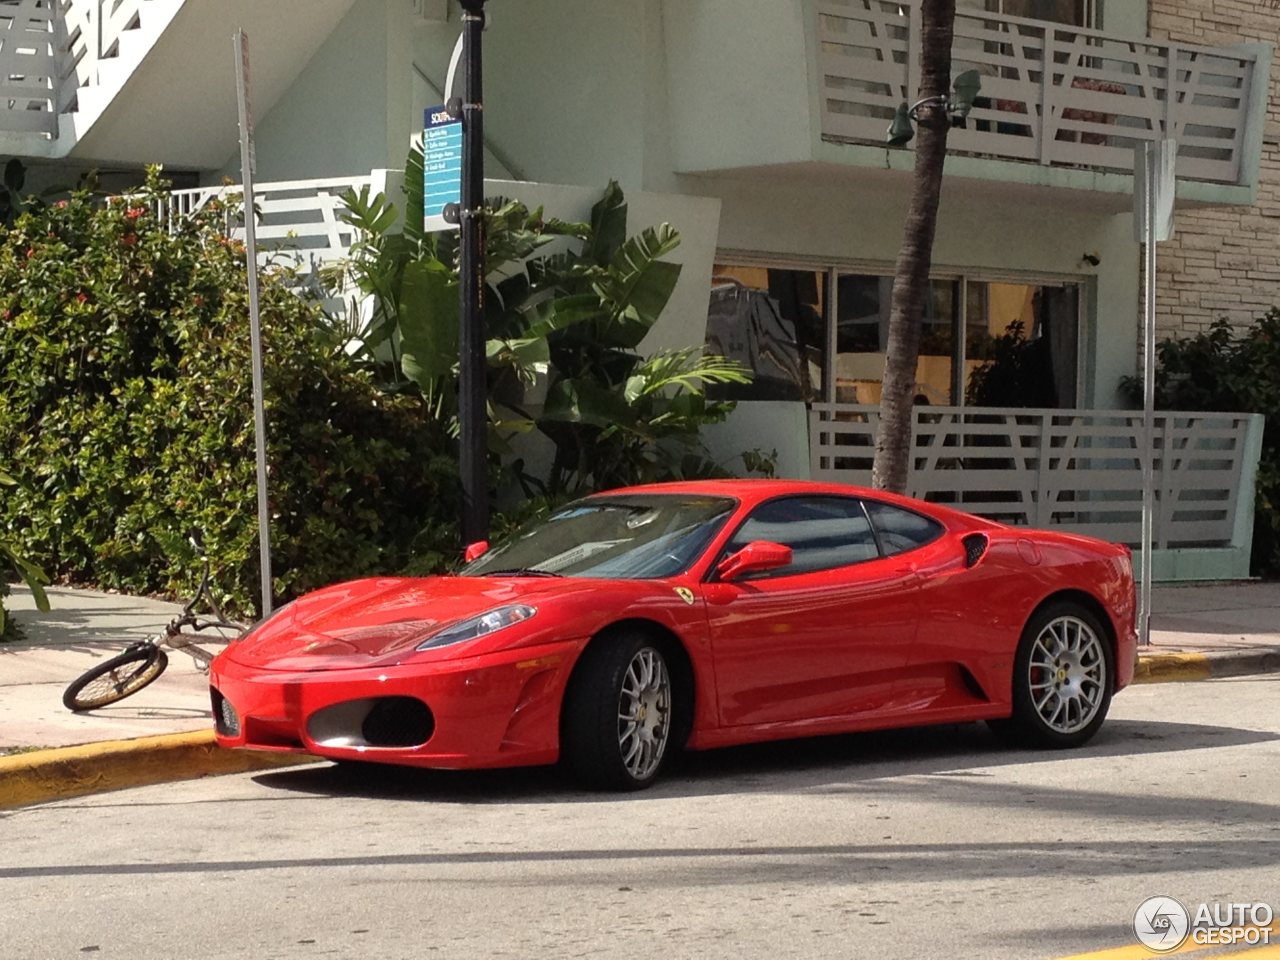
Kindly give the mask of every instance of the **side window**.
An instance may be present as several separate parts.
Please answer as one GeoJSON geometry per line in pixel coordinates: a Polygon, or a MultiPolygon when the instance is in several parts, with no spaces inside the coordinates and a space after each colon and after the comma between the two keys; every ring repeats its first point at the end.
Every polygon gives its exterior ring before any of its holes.
{"type": "Polygon", "coordinates": [[[889,556],[911,550],[929,543],[942,534],[944,528],[935,521],[907,510],[873,501],[866,501],[865,505],[877,532],[885,555],[889,556]]]}
{"type": "Polygon", "coordinates": [[[787,567],[765,573],[761,577],[776,577],[823,570],[853,564],[878,557],[879,553],[875,538],[860,501],[854,498],[832,497],[794,497],[771,501],[755,508],[727,545],[725,556],[753,541],[764,540],[787,545],[793,552],[792,563],[787,567]]]}

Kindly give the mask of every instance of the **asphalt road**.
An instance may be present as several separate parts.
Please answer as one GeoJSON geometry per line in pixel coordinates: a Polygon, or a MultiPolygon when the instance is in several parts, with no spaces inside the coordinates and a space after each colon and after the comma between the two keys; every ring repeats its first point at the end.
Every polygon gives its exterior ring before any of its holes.
{"type": "Polygon", "coordinates": [[[0,814],[0,954],[9,960],[90,956],[101,960],[163,958],[454,957],[883,958],[1054,958],[1117,946],[1140,957],[1129,924],[1140,901],[1161,893],[1187,902],[1264,900],[1280,911],[1280,676],[1134,688],[1116,698],[1110,723],[1088,749],[1058,754],[1011,752],[975,726],[817,740],[693,756],[654,790],[627,796],[581,794],[552,771],[452,774],[316,766],[134,790],[0,814]]]}

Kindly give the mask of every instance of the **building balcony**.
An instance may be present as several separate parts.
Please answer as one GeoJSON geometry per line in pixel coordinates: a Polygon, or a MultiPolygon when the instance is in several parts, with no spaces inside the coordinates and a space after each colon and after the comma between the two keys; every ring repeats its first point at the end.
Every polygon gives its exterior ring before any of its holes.
{"type": "MultiPolygon", "coordinates": [[[[1178,142],[1179,197],[1207,202],[1251,203],[1258,173],[1272,52],[1271,46],[1198,47],[986,12],[959,10],[956,17],[952,71],[978,70],[983,88],[965,127],[950,131],[947,173],[959,177],[1122,195],[1132,193],[1134,146],[1149,140],[1172,138],[1178,142]]],[[[686,0],[679,11],[667,7],[666,41],[677,172],[704,173],[797,166],[909,171],[915,159],[910,147],[887,148],[884,137],[898,105],[919,95],[921,29],[919,3],[878,0],[791,0],[755,5],[748,16],[726,0],[686,0]]]]}
{"type": "MultiPolygon", "coordinates": [[[[176,168],[219,169],[234,154],[238,139],[233,38],[236,25],[245,29],[253,41],[253,103],[259,116],[266,115],[353,6],[355,0],[308,0],[306,17],[297,16],[298,5],[250,0],[221,0],[211,3],[182,0],[5,0],[0,12],[0,154],[28,158],[73,159],[89,163],[137,165],[159,161],[176,168]]],[[[420,0],[418,15],[425,17],[437,9],[429,0],[420,0]]]]}

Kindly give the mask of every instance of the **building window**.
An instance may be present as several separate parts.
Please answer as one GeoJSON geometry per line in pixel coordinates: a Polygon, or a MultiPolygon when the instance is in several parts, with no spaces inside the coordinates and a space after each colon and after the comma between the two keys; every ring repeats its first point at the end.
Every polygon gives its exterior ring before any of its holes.
{"type": "MultiPolygon", "coordinates": [[[[714,387],[708,393],[717,399],[822,401],[857,404],[879,404],[886,357],[893,278],[887,273],[854,273],[837,270],[723,263],[715,266],[707,331],[707,350],[740,361],[755,372],[751,385],[714,387]]],[[[1073,408],[1079,400],[1080,289],[1077,283],[1001,280],[965,275],[932,279],[926,302],[914,393],[916,404],[1054,408],[1073,408]]]]}
{"type": "MultiPolygon", "coordinates": [[[[833,400],[843,403],[879,403],[888,341],[889,318],[893,278],[889,276],[841,274],[837,282],[837,319],[833,400]]],[[[959,401],[953,375],[956,352],[958,316],[958,282],[953,280],[932,280],[926,302],[914,394],[919,402],[934,405],[948,405],[959,401]]]]}
{"type": "Polygon", "coordinates": [[[1079,286],[998,282],[968,282],[965,329],[965,402],[977,406],[1073,408],[1078,402],[1079,286]]]}
{"type": "Polygon", "coordinates": [[[814,400],[822,397],[826,333],[826,271],[722,264],[715,265],[707,327],[707,353],[719,354],[751,368],[755,378],[750,385],[719,385],[708,391],[716,399],[782,400],[814,400]]]}
{"type": "Polygon", "coordinates": [[[957,11],[974,10],[999,13],[1011,16],[1081,27],[1101,29],[1101,0],[957,0],[957,11]]]}

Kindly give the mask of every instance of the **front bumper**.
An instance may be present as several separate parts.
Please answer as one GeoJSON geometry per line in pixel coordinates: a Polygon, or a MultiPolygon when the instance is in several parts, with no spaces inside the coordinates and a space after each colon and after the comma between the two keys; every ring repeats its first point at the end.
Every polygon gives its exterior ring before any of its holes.
{"type": "Polygon", "coordinates": [[[458,769],[554,763],[558,756],[559,713],[565,685],[583,642],[573,641],[506,651],[469,659],[317,671],[274,671],[242,665],[224,655],[212,664],[210,679],[218,742],[223,746],[313,754],[332,759],[358,759],[417,766],[458,769]]]}

